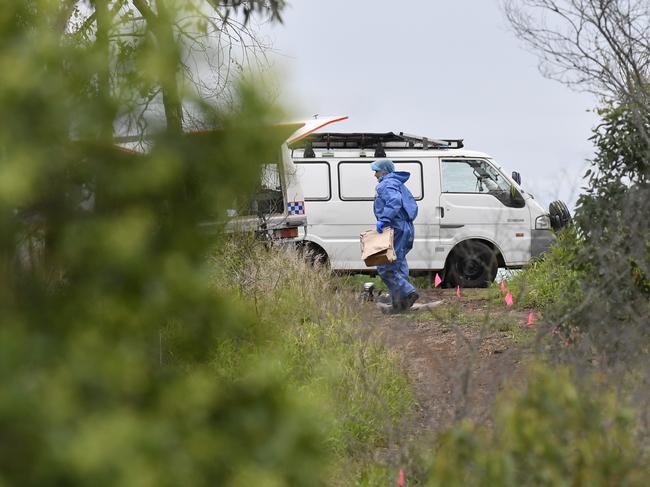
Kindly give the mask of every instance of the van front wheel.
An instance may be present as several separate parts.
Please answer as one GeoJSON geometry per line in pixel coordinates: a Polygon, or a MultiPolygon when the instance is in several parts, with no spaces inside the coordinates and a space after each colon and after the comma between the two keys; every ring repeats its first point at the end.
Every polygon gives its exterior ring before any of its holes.
{"type": "Polygon", "coordinates": [[[489,286],[494,280],[496,276],[498,268],[498,263],[496,255],[493,249],[485,243],[478,241],[467,241],[460,244],[454,249],[449,261],[446,276],[447,284],[452,287],[459,286],[466,288],[483,288],[489,286]]]}

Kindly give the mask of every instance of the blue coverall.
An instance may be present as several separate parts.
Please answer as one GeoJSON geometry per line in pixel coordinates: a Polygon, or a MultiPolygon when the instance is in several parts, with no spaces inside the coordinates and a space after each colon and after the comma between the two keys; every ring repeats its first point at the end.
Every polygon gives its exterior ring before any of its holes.
{"type": "Polygon", "coordinates": [[[376,196],[374,202],[374,213],[378,221],[383,222],[384,227],[389,226],[394,229],[394,247],[397,257],[395,262],[377,267],[378,273],[390,291],[393,307],[398,309],[402,307],[406,297],[417,290],[408,280],[409,272],[406,255],[412,249],[414,238],[414,228],[413,221],[417,215],[418,210],[416,201],[404,183],[411,177],[409,172],[392,172],[381,177],[376,188],[376,196]]]}

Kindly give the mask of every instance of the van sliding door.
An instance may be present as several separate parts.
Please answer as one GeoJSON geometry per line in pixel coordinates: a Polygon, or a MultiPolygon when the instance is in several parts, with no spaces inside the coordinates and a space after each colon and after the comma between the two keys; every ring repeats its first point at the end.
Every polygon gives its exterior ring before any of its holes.
{"type": "MultiPolygon", "coordinates": [[[[332,201],[328,208],[328,218],[332,223],[331,230],[327,232],[328,244],[333,251],[334,256],[331,260],[334,268],[368,269],[360,258],[359,243],[359,234],[376,226],[376,221],[373,211],[373,202],[375,197],[377,182],[370,167],[371,160],[361,160],[346,160],[338,162],[337,169],[338,201],[332,201]]],[[[429,224],[426,210],[422,206],[422,200],[424,196],[423,165],[421,161],[393,159],[396,171],[405,171],[410,173],[410,177],[406,184],[416,199],[421,212],[415,222],[416,230],[416,244],[418,239],[422,240],[424,235],[430,233],[425,227],[429,224]]],[[[408,257],[409,265],[416,270],[424,267],[426,256],[421,245],[411,252],[408,257]]]]}

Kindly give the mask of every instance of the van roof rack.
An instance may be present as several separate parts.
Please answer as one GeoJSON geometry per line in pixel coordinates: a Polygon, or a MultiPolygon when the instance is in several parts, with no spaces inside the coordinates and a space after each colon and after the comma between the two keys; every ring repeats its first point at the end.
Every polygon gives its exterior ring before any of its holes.
{"type": "Polygon", "coordinates": [[[310,147],[314,149],[371,149],[381,147],[385,149],[459,149],[464,147],[463,139],[435,139],[407,134],[403,132],[396,133],[389,132],[387,133],[319,133],[311,134],[289,145],[291,149],[310,147]]]}

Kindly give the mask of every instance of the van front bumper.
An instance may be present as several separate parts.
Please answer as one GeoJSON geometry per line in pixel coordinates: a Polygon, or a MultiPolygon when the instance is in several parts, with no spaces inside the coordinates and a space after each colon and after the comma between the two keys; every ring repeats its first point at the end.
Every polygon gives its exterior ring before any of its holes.
{"type": "Polygon", "coordinates": [[[551,230],[537,230],[533,229],[531,235],[531,257],[533,258],[537,257],[545,252],[555,243],[557,239],[555,233],[551,230]]]}

